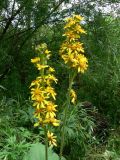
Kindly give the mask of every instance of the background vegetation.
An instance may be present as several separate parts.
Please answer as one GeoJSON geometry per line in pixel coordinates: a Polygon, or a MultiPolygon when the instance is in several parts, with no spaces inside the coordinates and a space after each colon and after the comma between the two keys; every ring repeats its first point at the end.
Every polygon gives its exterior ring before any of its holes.
{"type": "MultiPolygon", "coordinates": [[[[32,114],[33,110],[29,99],[30,95],[29,87],[32,80],[36,77],[37,73],[29,60],[34,57],[34,49],[35,45],[45,42],[47,43],[49,48],[52,52],[52,60],[48,63],[56,69],[56,76],[59,80],[59,84],[55,86],[57,93],[57,103],[59,107],[59,116],[62,120],[63,108],[61,105],[65,98],[64,93],[67,89],[68,74],[58,54],[59,48],[65,38],[61,36],[63,32],[64,18],[74,14],[72,13],[79,14],[85,17],[83,25],[88,34],[80,38],[84,44],[86,55],[89,60],[89,68],[86,73],[77,77],[74,86],[76,88],[78,96],[78,105],[69,114],[67,120],[65,145],[64,148],[64,157],[69,160],[111,160],[109,159],[120,160],[120,126],[120,49],[119,45],[120,41],[120,21],[118,12],[119,6],[119,1],[115,0],[102,0],[104,1],[82,0],[76,1],[62,0],[58,1],[54,0],[4,0],[0,0],[0,160],[22,160],[25,154],[32,144],[43,141],[42,131],[41,128],[37,129],[33,127],[34,120],[32,114]]],[[[59,144],[60,142],[59,129],[56,131],[58,136],[58,148],[53,149],[57,153],[59,153],[59,144]]]]}

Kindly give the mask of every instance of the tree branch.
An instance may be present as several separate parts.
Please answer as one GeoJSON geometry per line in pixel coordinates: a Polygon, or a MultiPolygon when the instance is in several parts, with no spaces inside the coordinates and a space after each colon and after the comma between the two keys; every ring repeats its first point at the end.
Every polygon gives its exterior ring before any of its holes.
{"type": "MultiPolygon", "coordinates": [[[[24,34],[26,32],[31,31],[29,30],[34,30],[32,33],[33,35],[33,32],[36,32],[38,28],[42,25],[43,25],[44,22],[54,13],[65,0],[61,0],[59,4],[55,6],[53,10],[39,23],[36,27],[35,29],[33,28],[35,27],[31,27],[24,30],[16,34],[16,36],[18,36],[24,34]]],[[[8,37],[9,40],[11,38],[15,35],[10,35],[12,36],[8,37]]]]}
{"type": "MultiPolygon", "coordinates": [[[[32,33],[27,36],[21,45],[19,49],[20,51],[24,45],[28,40],[30,38],[31,38],[32,35],[38,30],[40,26],[42,26],[47,19],[54,13],[65,0],[60,0],[59,4],[55,6],[51,12],[42,20],[32,32],[32,33]]],[[[27,29],[30,30],[34,28],[32,28],[27,29]]]]}
{"type": "MultiPolygon", "coordinates": [[[[20,8],[15,12],[17,13],[12,14],[10,18],[9,18],[7,23],[6,24],[5,29],[4,27],[3,31],[0,36],[0,42],[2,40],[8,29],[11,23],[14,19],[16,16],[17,15],[19,14],[24,7],[24,5],[20,6],[20,8]]],[[[25,2],[27,3],[28,1],[28,0],[25,2]]]]}

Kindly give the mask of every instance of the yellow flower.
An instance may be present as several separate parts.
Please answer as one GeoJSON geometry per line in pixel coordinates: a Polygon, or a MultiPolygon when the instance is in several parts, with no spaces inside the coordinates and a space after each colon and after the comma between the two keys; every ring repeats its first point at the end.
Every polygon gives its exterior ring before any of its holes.
{"type": "Polygon", "coordinates": [[[76,22],[72,19],[68,19],[65,21],[69,22],[65,25],[64,29],[66,29],[72,27],[74,25],[75,25],[76,22]]]}
{"type": "Polygon", "coordinates": [[[69,47],[74,53],[76,51],[84,53],[84,49],[82,45],[82,43],[78,42],[74,42],[76,43],[72,43],[69,47]]]}
{"type": "Polygon", "coordinates": [[[36,88],[32,88],[31,91],[32,98],[36,96],[38,96],[44,91],[40,90],[42,89],[38,87],[36,88]]]}
{"type": "Polygon", "coordinates": [[[79,21],[83,20],[85,18],[79,15],[73,15],[73,18],[77,19],[79,21]]]}
{"type": "Polygon", "coordinates": [[[49,74],[46,76],[45,77],[47,85],[50,85],[53,80],[56,84],[58,80],[57,79],[53,74],[49,74]]]}
{"type": "Polygon", "coordinates": [[[84,55],[80,54],[77,56],[78,63],[77,64],[78,72],[84,73],[85,69],[86,71],[88,67],[88,61],[86,57],[84,55]]]}
{"type": "Polygon", "coordinates": [[[67,64],[72,67],[77,69],[78,71],[79,72],[84,73],[85,69],[86,71],[88,67],[88,62],[87,58],[83,55],[82,54],[78,54],[77,50],[76,52],[72,53],[67,52],[69,53],[65,54],[64,54],[60,57],[62,57],[65,63],[66,64],[67,64]]]}
{"type": "Polygon", "coordinates": [[[51,72],[55,72],[54,68],[50,67],[49,67],[48,71],[51,72]]]}
{"type": "Polygon", "coordinates": [[[44,108],[37,107],[39,108],[36,108],[34,113],[34,117],[39,118],[42,116],[40,115],[44,113],[44,108]]]}
{"type": "Polygon", "coordinates": [[[44,65],[38,64],[36,66],[38,70],[44,69],[48,67],[48,65],[44,65]]]}
{"type": "Polygon", "coordinates": [[[81,27],[79,23],[79,22],[83,20],[84,18],[78,15],[73,15],[72,17],[68,18],[67,17],[66,23],[64,29],[71,31],[74,31],[74,29],[76,26],[81,27]]]}
{"type": "Polygon", "coordinates": [[[54,126],[59,126],[60,125],[60,121],[54,118],[46,118],[44,122],[45,123],[52,124],[54,126]]]}
{"type": "Polygon", "coordinates": [[[41,80],[37,78],[36,80],[33,80],[30,86],[30,88],[34,86],[38,86],[39,87],[41,80]]]}
{"type": "Polygon", "coordinates": [[[55,96],[56,96],[56,92],[55,92],[54,88],[53,88],[49,86],[47,88],[46,86],[45,92],[47,92],[47,94],[52,96],[54,100],[56,99],[55,96]]]}
{"type": "Polygon", "coordinates": [[[52,54],[48,54],[52,51],[49,51],[47,48],[44,53],[46,54],[46,59],[49,59],[51,55],[52,54]]]}
{"type": "Polygon", "coordinates": [[[60,57],[62,57],[66,65],[67,62],[68,64],[69,58],[69,56],[67,55],[63,55],[60,57]]]}
{"type": "Polygon", "coordinates": [[[39,118],[38,119],[38,123],[37,121],[34,125],[34,127],[39,127],[37,126],[43,125],[43,121],[41,117],[39,118]]]}
{"type": "Polygon", "coordinates": [[[65,21],[68,22],[73,22],[73,18],[72,17],[68,17],[68,19],[67,17],[65,21]]]}
{"type": "Polygon", "coordinates": [[[49,54],[51,51],[50,52],[47,48],[45,51],[45,54],[49,54]]]}
{"type": "Polygon", "coordinates": [[[46,98],[49,98],[47,97],[45,97],[44,94],[39,94],[41,95],[36,96],[33,98],[31,99],[34,100],[33,106],[37,107],[37,108],[41,107],[39,108],[44,108],[46,103],[47,103],[47,102],[46,98]]]}
{"type": "Polygon", "coordinates": [[[46,116],[47,120],[49,118],[53,118],[57,115],[54,113],[58,110],[56,110],[57,105],[53,104],[55,103],[49,102],[46,107],[46,116]]]}
{"type": "Polygon", "coordinates": [[[53,136],[55,135],[51,132],[49,130],[47,133],[48,141],[50,146],[57,146],[56,140],[56,136],[53,136]]]}
{"type": "Polygon", "coordinates": [[[74,28],[74,31],[78,33],[79,35],[79,33],[83,33],[86,34],[86,31],[83,29],[82,28],[78,23],[74,28]]]}
{"type": "Polygon", "coordinates": [[[36,57],[32,59],[31,60],[32,63],[36,63],[40,62],[40,58],[38,57],[36,57]]]}
{"type": "Polygon", "coordinates": [[[72,62],[74,58],[74,55],[70,54],[71,55],[63,55],[61,56],[63,59],[65,63],[66,64],[72,62]]]}
{"type": "Polygon", "coordinates": [[[71,88],[70,92],[71,101],[74,105],[77,98],[75,91],[72,89],[71,88]]]}
{"type": "Polygon", "coordinates": [[[84,49],[82,45],[84,45],[82,43],[78,42],[74,42],[69,44],[66,42],[65,44],[64,42],[64,46],[63,44],[60,51],[61,54],[65,54],[69,53],[70,55],[70,53],[74,54],[76,52],[80,52],[84,53],[84,49]]]}
{"type": "Polygon", "coordinates": [[[72,31],[69,31],[64,34],[62,35],[65,36],[71,40],[69,41],[74,41],[76,39],[80,38],[80,35],[76,34],[72,31]]]}

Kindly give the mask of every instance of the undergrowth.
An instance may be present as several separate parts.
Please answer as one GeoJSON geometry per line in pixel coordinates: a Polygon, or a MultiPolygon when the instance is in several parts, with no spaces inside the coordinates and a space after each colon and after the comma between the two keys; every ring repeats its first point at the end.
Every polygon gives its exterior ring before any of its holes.
{"type": "MultiPolygon", "coordinates": [[[[108,140],[104,143],[100,142],[95,136],[94,132],[93,132],[95,125],[94,121],[94,117],[91,117],[82,106],[80,102],[73,110],[72,112],[69,112],[67,120],[67,124],[65,127],[65,140],[64,151],[63,153],[67,160],[119,160],[120,156],[120,138],[119,136],[120,128],[114,129],[116,128],[110,129],[109,130],[109,135],[108,140]]],[[[32,118],[32,107],[29,111],[28,109],[30,106],[30,102],[28,101],[23,102],[18,100],[10,99],[8,99],[4,97],[0,102],[0,160],[22,160],[25,154],[33,144],[40,142],[43,142],[43,137],[42,135],[43,133],[41,129],[42,128],[36,129],[30,126],[35,122],[32,118]],[[8,111],[6,114],[6,110],[8,111]]],[[[56,132],[58,136],[58,145],[60,141],[59,129],[56,132]]],[[[54,149],[57,154],[57,149],[54,149]]],[[[60,115],[62,120],[62,113],[60,115]]],[[[59,149],[59,144],[58,147],[59,149]]]]}

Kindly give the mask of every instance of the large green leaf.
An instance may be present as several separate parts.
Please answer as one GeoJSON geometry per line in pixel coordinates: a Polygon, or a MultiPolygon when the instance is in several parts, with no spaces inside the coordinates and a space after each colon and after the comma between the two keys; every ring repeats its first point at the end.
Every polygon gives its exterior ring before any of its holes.
{"type": "MultiPolygon", "coordinates": [[[[30,150],[25,156],[23,160],[45,160],[45,146],[42,144],[40,143],[36,143],[38,144],[33,144],[31,148],[30,149],[30,150]]],[[[59,160],[59,156],[55,153],[53,152],[51,148],[49,148],[48,151],[48,160],[59,160]]],[[[63,157],[62,160],[65,160],[63,157]]]]}

